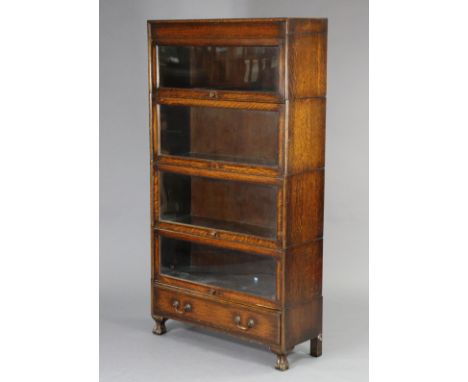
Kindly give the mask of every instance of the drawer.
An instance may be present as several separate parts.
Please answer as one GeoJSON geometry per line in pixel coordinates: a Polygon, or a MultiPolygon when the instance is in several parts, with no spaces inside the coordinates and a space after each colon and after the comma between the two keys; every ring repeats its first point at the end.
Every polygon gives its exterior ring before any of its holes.
{"type": "Polygon", "coordinates": [[[174,290],[164,287],[154,286],[154,297],[153,314],[159,315],[170,318],[193,322],[219,329],[234,335],[242,336],[271,344],[279,344],[280,312],[264,310],[259,308],[249,308],[237,304],[221,302],[214,299],[208,299],[197,296],[178,290],[174,290]]]}

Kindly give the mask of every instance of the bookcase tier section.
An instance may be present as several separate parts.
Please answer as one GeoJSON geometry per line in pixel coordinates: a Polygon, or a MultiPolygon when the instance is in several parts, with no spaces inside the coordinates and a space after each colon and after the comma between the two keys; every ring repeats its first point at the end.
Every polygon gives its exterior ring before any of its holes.
{"type": "Polygon", "coordinates": [[[178,174],[164,171],[159,171],[160,187],[160,220],[244,234],[257,236],[270,239],[275,239],[277,235],[277,213],[276,208],[277,186],[216,179],[178,174]]]}

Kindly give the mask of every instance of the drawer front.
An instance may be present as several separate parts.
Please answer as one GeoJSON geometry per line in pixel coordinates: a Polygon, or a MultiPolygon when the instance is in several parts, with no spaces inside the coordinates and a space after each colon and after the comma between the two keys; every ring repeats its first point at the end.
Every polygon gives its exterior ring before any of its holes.
{"type": "Polygon", "coordinates": [[[273,344],[279,344],[279,338],[280,313],[247,308],[240,305],[229,303],[224,303],[209,299],[202,298],[191,294],[159,287],[156,286],[154,290],[154,297],[153,314],[160,315],[171,318],[198,323],[225,331],[231,334],[247,337],[263,342],[273,344]]]}

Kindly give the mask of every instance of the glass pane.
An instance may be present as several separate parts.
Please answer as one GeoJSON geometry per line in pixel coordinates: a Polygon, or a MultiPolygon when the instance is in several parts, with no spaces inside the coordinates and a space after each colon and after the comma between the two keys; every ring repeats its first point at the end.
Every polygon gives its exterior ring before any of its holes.
{"type": "Polygon", "coordinates": [[[162,154],[223,161],[265,165],[278,165],[278,112],[221,108],[160,105],[160,126],[161,150],[162,154]]]}
{"type": "Polygon", "coordinates": [[[168,238],[160,236],[160,274],[195,282],[243,292],[271,299],[275,299],[276,281],[276,266],[274,258],[267,256],[256,255],[244,252],[193,243],[186,241],[168,238]]]}
{"type": "Polygon", "coordinates": [[[279,48],[275,46],[263,47],[231,46],[227,47],[213,46],[158,46],[159,80],[160,87],[199,88],[205,88],[231,90],[268,91],[273,92],[278,91],[278,62],[279,48]]]}
{"type": "Polygon", "coordinates": [[[184,175],[166,172],[160,172],[160,218],[163,220],[205,227],[270,238],[276,238],[276,186],[229,181],[184,175]]]}

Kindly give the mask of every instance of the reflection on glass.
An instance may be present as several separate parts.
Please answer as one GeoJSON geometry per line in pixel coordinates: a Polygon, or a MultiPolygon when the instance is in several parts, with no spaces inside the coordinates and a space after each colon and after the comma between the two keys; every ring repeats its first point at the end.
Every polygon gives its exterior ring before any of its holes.
{"type": "Polygon", "coordinates": [[[202,284],[211,285],[255,295],[270,299],[275,299],[276,282],[275,259],[269,256],[256,255],[244,252],[203,245],[160,236],[160,273],[169,276],[202,284]]]}
{"type": "Polygon", "coordinates": [[[230,181],[183,175],[169,172],[160,172],[160,219],[163,220],[258,236],[272,239],[276,237],[276,186],[230,181]]]}
{"type": "Polygon", "coordinates": [[[275,46],[251,47],[247,46],[239,47],[231,46],[227,47],[213,46],[158,46],[159,82],[161,87],[198,88],[205,88],[231,90],[267,91],[272,92],[277,91],[278,85],[278,58],[279,48],[275,46]]]}
{"type": "Polygon", "coordinates": [[[262,165],[278,165],[278,113],[274,111],[266,111],[203,107],[177,106],[160,105],[161,154],[175,155],[195,158],[262,165]]]}

